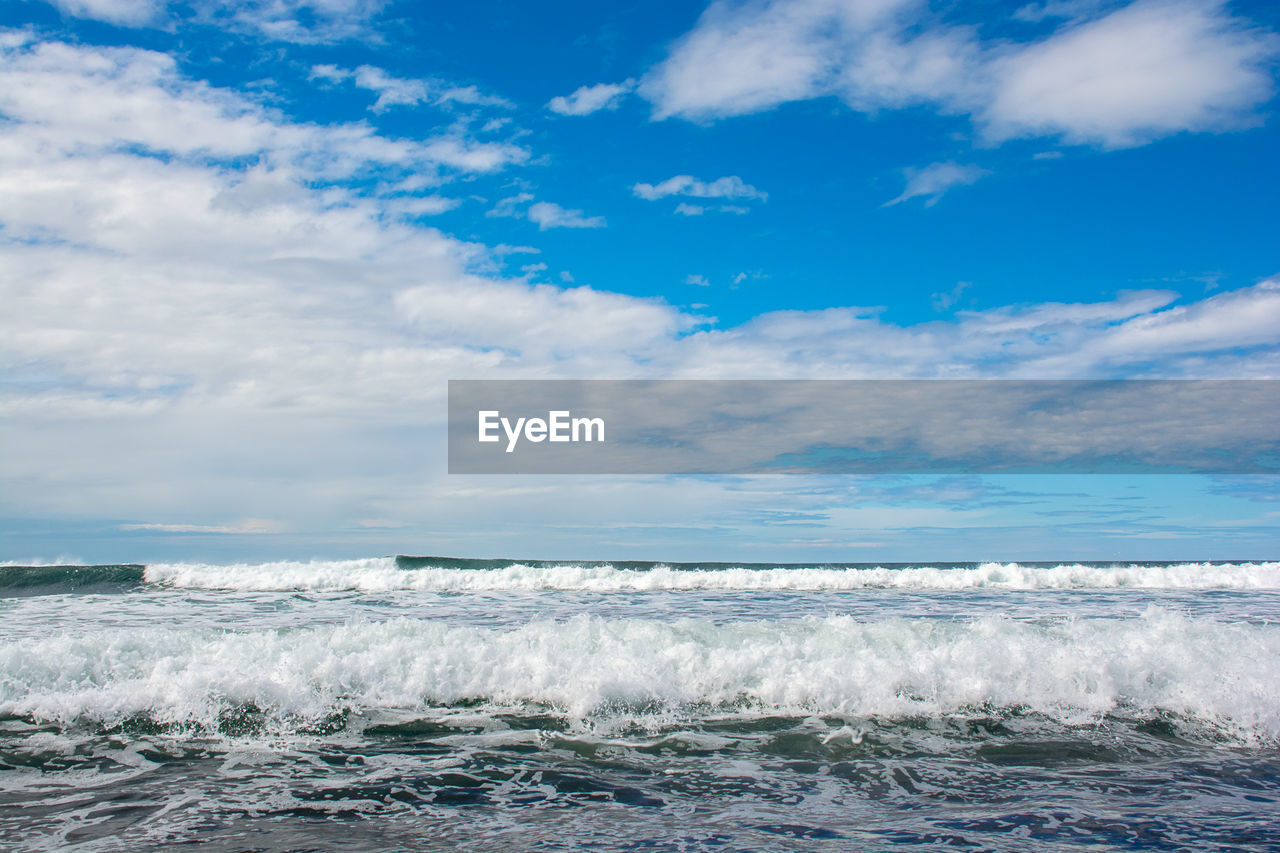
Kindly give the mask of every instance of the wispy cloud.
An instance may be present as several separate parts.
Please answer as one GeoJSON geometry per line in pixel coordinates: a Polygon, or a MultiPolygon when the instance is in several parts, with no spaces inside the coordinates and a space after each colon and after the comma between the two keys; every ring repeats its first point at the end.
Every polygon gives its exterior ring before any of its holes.
{"type": "Polygon", "coordinates": [[[701,181],[689,175],[676,175],[657,184],[637,183],[632,187],[633,195],[651,201],[674,195],[680,195],[697,198],[713,198],[767,200],[768,194],[746,183],[739,176],[727,176],[708,182],[701,181]]]}
{"type": "Polygon", "coordinates": [[[547,105],[547,109],[560,115],[569,116],[583,116],[605,109],[615,109],[623,97],[634,89],[635,81],[630,79],[618,84],[609,84],[603,83],[592,86],[582,86],[569,95],[553,97],[547,105]]]}
{"type": "Polygon", "coordinates": [[[193,0],[189,3],[173,3],[166,0],[50,0],[67,15],[127,26],[164,26],[171,18],[189,17],[233,31],[249,33],[268,40],[309,44],[333,42],[369,35],[371,20],[385,7],[385,0],[244,0],[234,3],[223,0],[193,0]]]}
{"type": "Polygon", "coordinates": [[[184,78],[172,57],[143,49],[79,46],[53,42],[13,43],[0,47],[0,106],[14,127],[20,126],[23,147],[43,144],[50,155],[67,156],[90,148],[102,155],[136,147],[197,164],[214,159],[232,163],[255,160],[296,176],[326,180],[343,179],[375,165],[387,178],[399,172],[442,181],[441,169],[489,173],[527,160],[530,152],[515,144],[478,141],[455,127],[417,139],[399,139],[382,135],[364,123],[320,125],[294,122],[239,93],[184,78]]]}
{"type": "Polygon", "coordinates": [[[286,527],[279,522],[267,519],[250,519],[235,524],[223,525],[211,525],[172,523],[137,523],[120,525],[119,529],[127,531],[143,531],[175,533],[220,534],[232,535],[245,534],[266,534],[282,532],[286,527]]]}
{"type": "Polygon", "coordinates": [[[501,199],[486,215],[490,217],[509,217],[524,218],[538,225],[540,230],[555,228],[603,228],[608,224],[603,216],[589,216],[579,209],[569,209],[551,202],[534,202],[535,197],[532,193],[522,192],[516,195],[501,199]]]}
{"type": "Polygon", "coordinates": [[[551,228],[600,228],[605,227],[607,223],[603,216],[588,216],[581,210],[564,208],[554,203],[548,202],[538,202],[530,206],[528,213],[528,218],[539,226],[540,230],[545,230],[551,228]]]}
{"type": "Polygon", "coordinates": [[[909,168],[904,171],[907,181],[903,192],[898,196],[886,202],[882,206],[892,206],[914,198],[922,197],[926,199],[924,206],[931,207],[950,189],[975,183],[990,172],[973,165],[960,165],[953,162],[939,162],[920,168],[909,168]]]}
{"type": "Polygon", "coordinates": [[[489,217],[516,217],[525,215],[526,206],[535,199],[533,193],[521,192],[517,194],[501,199],[485,214],[489,217]]]}
{"type": "Polygon", "coordinates": [[[75,17],[102,21],[113,24],[127,26],[144,26],[158,22],[167,3],[163,0],[50,0],[53,4],[66,14],[75,17]]]}
{"type": "Polygon", "coordinates": [[[951,290],[942,292],[935,293],[931,295],[931,304],[934,310],[940,312],[950,310],[959,300],[964,292],[972,286],[971,282],[963,281],[959,281],[951,290]]]}
{"type": "Polygon", "coordinates": [[[333,65],[323,64],[311,67],[311,77],[337,83],[351,80],[357,87],[377,93],[378,97],[370,109],[376,113],[382,113],[394,106],[412,106],[423,102],[438,106],[447,106],[455,103],[470,106],[510,108],[514,106],[508,99],[482,93],[475,85],[459,86],[434,79],[400,78],[374,66],[362,65],[352,70],[333,65]]]}

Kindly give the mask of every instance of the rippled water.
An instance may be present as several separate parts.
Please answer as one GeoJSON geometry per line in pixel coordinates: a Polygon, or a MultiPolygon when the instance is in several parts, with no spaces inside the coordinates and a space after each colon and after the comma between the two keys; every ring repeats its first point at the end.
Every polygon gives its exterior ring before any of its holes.
{"type": "Polygon", "coordinates": [[[1006,566],[808,567],[437,565],[394,561],[235,567],[173,566],[100,571],[0,569],[0,651],[0,838],[5,849],[163,850],[195,841],[212,850],[478,850],[511,849],[695,850],[1118,849],[1275,850],[1280,831],[1280,581],[1274,563],[1207,566],[1006,566]]]}

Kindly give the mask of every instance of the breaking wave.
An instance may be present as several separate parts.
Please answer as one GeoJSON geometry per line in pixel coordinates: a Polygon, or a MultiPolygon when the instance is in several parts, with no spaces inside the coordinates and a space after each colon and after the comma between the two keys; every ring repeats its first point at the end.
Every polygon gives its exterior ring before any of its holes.
{"type": "Polygon", "coordinates": [[[453,626],[438,621],[403,619],[290,629],[239,631],[184,629],[110,630],[0,644],[0,715],[69,724],[126,725],[131,721],[226,732],[230,723],[264,732],[287,732],[370,712],[426,717],[445,708],[493,706],[643,724],[717,713],[873,716],[1034,713],[1072,724],[1158,716],[1184,720],[1207,736],[1255,744],[1280,741],[1280,626],[1227,623],[1152,607],[1135,619],[1102,618],[1019,621],[997,616],[970,620],[896,619],[867,623],[844,616],[721,624],[580,616],[563,622],[541,621],[507,629],[453,626]]]}
{"type": "Polygon", "coordinates": [[[888,588],[929,590],[1002,589],[1016,590],[1145,589],[1280,589],[1280,562],[1198,563],[1065,564],[973,563],[929,565],[840,564],[817,566],[787,566],[690,563],[586,563],[535,561],[461,560],[446,558],[388,557],[354,560],[221,565],[181,563],[147,565],[143,576],[148,583],[184,588],[266,591],[339,590],[377,591],[408,590],[447,592],[563,590],[602,592],[678,590],[850,590],[888,588]]]}

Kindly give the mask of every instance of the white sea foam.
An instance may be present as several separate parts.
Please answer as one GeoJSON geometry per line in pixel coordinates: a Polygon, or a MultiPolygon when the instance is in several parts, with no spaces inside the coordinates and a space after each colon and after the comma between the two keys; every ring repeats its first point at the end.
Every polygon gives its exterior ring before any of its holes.
{"type": "Polygon", "coordinates": [[[216,727],[221,713],[252,704],[280,731],[337,710],[421,712],[471,699],[504,706],[548,705],[575,717],[643,719],[735,708],[748,712],[859,715],[937,715],[1015,707],[1069,722],[1168,713],[1244,742],[1276,742],[1280,737],[1280,626],[1222,622],[1150,607],[1138,618],[1062,619],[1032,622],[991,617],[968,621],[898,619],[867,623],[846,617],[721,625],[693,621],[611,620],[585,616],[562,622],[534,622],[510,629],[459,627],[432,620],[398,620],[285,630],[225,631],[182,629],[116,630],[0,644],[0,715],[25,715],[62,722],[93,721],[111,725],[141,713],[158,722],[216,727]]]}
{"type": "Polygon", "coordinates": [[[356,560],[220,565],[185,563],[148,565],[144,575],[147,582],[185,588],[249,590],[357,590],[372,591],[413,590],[451,592],[516,590],[639,591],[676,590],[849,590],[879,588],[960,590],[985,588],[1021,590],[1052,589],[1280,589],[1280,562],[1105,566],[1066,564],[1050,567],[1021,565],[1017,563],[986,563],[974,568],[917,567],[901,568],[738,568],[688,569],[663,566],[641,569],[573,565],[535,566],[515,563],[499,568],[462,568],[448,567],[398,568],[393,557],[356,560]]]}

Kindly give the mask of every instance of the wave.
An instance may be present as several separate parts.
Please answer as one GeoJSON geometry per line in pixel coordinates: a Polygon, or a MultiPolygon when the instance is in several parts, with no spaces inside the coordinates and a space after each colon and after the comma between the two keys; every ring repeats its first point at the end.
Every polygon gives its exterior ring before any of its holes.
{"type": "Polygon", "coordinates": [[[26,565],[6,564],[0,566],[0,590],[30,593],[45,591],[81,591],[100,588],[133,588],[143,583],[145,566],[138,564],[68,565],[26,565]]]}
{"type": "Polygon", "coordinates": [[[142,718],[157,726],[186,726],[215,731],[314,731],[318,721],[333,721],[373,711],[427,717],[445,707],[550,709],[576,718],[621,719],[636,724],[719,713],[840,715],[845,717],[1033,713],[1071,724],[1172,715],[1219,737],[1254,743],[1280,741],[1280,625],[1229,624],[1152,607],[1138,617],[1017,621],[998,616],[970,620],[896,619],[864,624],[847,617],[718,625],[698,621],[611,620],[585,616],[506,629],[452,626],[428,619],[270,630],[132,629],[17,641],[0,645],[0,716],[115,726],[142,718]]]}
{"type": "Polygon", "coordinates": [[[147,565],[144,576],[148,583],[185,588],[261,591],[377,591],[410,590],[453,592],[558,590],[604,592],[680,590],[789,590],[834,591],[884,588],[922,590],[1004,589],[1011,590],[1154,589],[1202,589],[1257,590],[1280,589],[1280,562],[1199,563],[1063,564],[978,563],[926,565],[866,565],[782,566],[693,563],[689,564],[468,560],[420,557],[388,557],[353,560],[220,565],[177,563],[147,565]]]}

